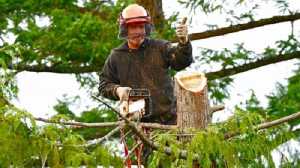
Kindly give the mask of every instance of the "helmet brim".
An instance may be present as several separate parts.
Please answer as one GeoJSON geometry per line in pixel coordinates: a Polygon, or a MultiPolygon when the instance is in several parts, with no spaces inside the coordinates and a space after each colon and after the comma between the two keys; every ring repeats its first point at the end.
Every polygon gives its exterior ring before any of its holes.
{"type": "Polygon", "coordinates": [[[149,20],[146,18],[131,18],[133,19],[128,19],[124,22],[127,24],[142,23],[149,23],[149,20]]]}

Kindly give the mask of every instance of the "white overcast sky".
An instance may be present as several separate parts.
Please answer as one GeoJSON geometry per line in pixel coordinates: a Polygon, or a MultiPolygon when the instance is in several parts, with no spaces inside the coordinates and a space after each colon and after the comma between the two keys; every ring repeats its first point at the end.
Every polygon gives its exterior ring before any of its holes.
{"type": "MultiPolygon", "coordinates": [[[[73,75],[48,73],[23,72],[17,75],[18,86],[19,88],[18,100],[14,101],[16,105],[27,110],[37,117],[46,117],[54,114],[53,105],[57,104],[57,99],[61,99],[65,93],[70,96],[80,95],[81,99],[71,109],[78,113],[83,110],[95,105],[90,100],[85,90],[81,88],[73,75]]],[[[214,120],[222,120],[228,116],[228,111],[232,110],[235,104],[245,101],[249,96],[251,88],[253,89],[264,106],[268,104],[265,95],[269,94],[274,90],[276,81],[286,85],[286,79],[292,75],[295,68],[296,60],[292,60],[263,67],[233,76],[235,81],[231,88],[231,99],[225,102],[227,112],[221,111],[214,118],[214,120]]],[[[272,25],[218,37],[193,42],[194,55],[198,55],[197,50],[198,47],[203,47],[218,50],[225,48],[233,48],[234,44],[244,42],[247,49],[255,51],[259,53],[268,46],[274,46],[275,41],[282,39],[286,39],[291,29],[290,23],[283,23],[272,25]]],[[[189,32],[200,32],[208,29],[203,24],[224,24],[224,18],[220,15],[216,14],[211,16],[201,15],[194,17],[189,27],[189,32]]],[[[172,0],[163,0],[163,5],[166,17],[176,10],[180,9],[180,17],[192,15],[188,11],[181,8],[172,0]]],[[[266,18],[278,14],[275,9],[269,4],[269,8],[263,8],[258,13],[259,18],[266,18]]],[[[300,0],[289,0],[295,9],[300,9],[300,0]]],[[[295,33],[299,39],[300,29],[299,31],[300,23],[298,20],[295,24],[295,33]]],[[[47,25],[49,20],[41,19],[38,24],[47,25]]],[[[14,38],[10,36],[5,38],[10,40],[14,38]]],[[[203,70],[207,70],[205,66],[203,70]]]]}
{"type": "MultiPolygon", "coordinates": [[[[75,103],[72,109],[77,113],[95,104],[91,103],[85,90],[81,89],[74,76],[75,75],[44,73],[22,72],[17,77],[18,85],[20,89],[18,99],[15,104],[31,112],[33,115],[43,117],[54,114],[53,105],[57,104],[57,99],[61,99],[64,94],[71,96],[80,95],[82,100],[75,103]]],[[[265,95],[273,91],[276,82],[285,83],[287,78],[293,74],[292,72],[295,68],[295,64],[296,60],[292,60],[267,66],[236,75],[235,76],[235,81],[231,88],[231,98],[225,102],[227,111],[231,111],[235,104],[244,101],[249,95],[252,88],[265,107],[267,103],[265,95]]],[[[291,29],[290,23],[282,23],[244,31],[240,32],[193,42],[194,55],[199,55],[197,51],[199,47],[209,48],[216,50],[220,50],[224,48],[233,48],[236,43],[244,43],[247,49],[260,53],[266,46],[274,46],[275,41],[282,39],[286,39],[291,29]]],[[[193,17],[192,23],[189,24],[189,33],[204,31],[207,30],[204,24],[217,24],[225,25],[224,18],[220,14],[208,15],[201,14],[193,17]]],[[[171,0],[164,0],[163,5],[166,16],[170,16],[175,10],[181,8],[171,0]]],[[[270,17],[277,14],[276,8],[269,7],[273,4],[269,4],[268,8],[262,8],[263,10],[258,11],[258,17],[263,18],[270,17]]],[[[42,26],[49,24],[49,18],[38,19],[38,24],[42,26]]],[[[217,120],[223,120],[228,115],[224,115],[224,112],[219,112],[214,119],[217,120]]],[[[179,17],[187,16],[191,15],[188,10],[180,10],[179,17]]],[[[292,5],[295,9],[300,6],[300,1],[291,0],[292,5]]],[[[295,32],[299,37],[299,31],[300,23],[298,20],[295,24],[295,32]]],[[[201,69],[204,71],[209,71],[210,65],[201,69]]],[[[11,35],[8,39],[14,39],[11,35]]]]}
{"type": "MultiPolygon", "coordinates": [[[[95,104],[91,103],[85,90],[81,88],[73,75],[48,73],[23,72],[17,75],[19,89],[18,99],[15,104],[31,112],[34,116],[38,116],[42,117],[54,114],[53,105],[57,104],[57,99],[61,99],[64,94],[71,96],[80,95],[82,101],[76,102],[72,109],[77,113],[95,104]]],[[[225,102],[227,111],[230,111],[235,105],[249,97],[250,90],[253,89],[264,106],[268,104],[265,95],[273,91],[276,82],[285,83],[287,78],[293,74],[292,72],[295,68],[296,60],[292,60],[267,66],[236,75],[235,76],[235,81],[231,88],[231,99],[225,102]]],[[[274,46],[275,41],[282,39],[286,39],[291,29],[290,23],[282,23],[278,24],[254,29],[203,40],[193,42],[194,55],[199,55],[197,52],[198,47],[208,48],[218,50],[225,48],[233,48],[235,43],[245,43],[245,47],[256,52],[262,52],[265,47],[270,46],[274,46]]],[[[220,14],[215,14],[211,16],[201,15],[194,16],[192,21],[189,25],[189,33],[208,30],[203,24],[224,24],[224,19],[220,14]]],[[[173,0],[164,0],[163,5],[166,17],[180,8],[173,0]]],[[[265,18],[277,14],[275,8],[269,7],[263,8],[262,14],[258,17],[265,18]]],[[[295,24],[295,34],[299,37],[299,31],[300,23],[298,20],[295,24]]],[[[179,17],[190,16],[187,10],[180,10],[179,17]]],[[[39,25],[47,25],[49,21],[48,19],[39,19],[39,25]]],[[[223,115],[216,115],[215,120],[227,118],[224,112],[219,112],[223,115]]],[[[300,1],[292,0],[293,7],[300,7],[300,1]]],[[[202,71],[208,71],[210,65],[203,67],[202,71]]]]}

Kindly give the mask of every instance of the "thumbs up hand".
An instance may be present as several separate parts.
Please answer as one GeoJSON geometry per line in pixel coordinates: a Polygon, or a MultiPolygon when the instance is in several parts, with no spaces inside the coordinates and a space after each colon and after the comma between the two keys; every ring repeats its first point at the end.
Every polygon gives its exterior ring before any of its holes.
{"type": "Polygon", "coordinates": [[[186,24],[186,22],[187,18],[185,16],[182,21],[176,28],[176,36],[178,37],[179,41],[179,43],[184,44],[186,44],[188,41],[188,28],[186,24]]]}

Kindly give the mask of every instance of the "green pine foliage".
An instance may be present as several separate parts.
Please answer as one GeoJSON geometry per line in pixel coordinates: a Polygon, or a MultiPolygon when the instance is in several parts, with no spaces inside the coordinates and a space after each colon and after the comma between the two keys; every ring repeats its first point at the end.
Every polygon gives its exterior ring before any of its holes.
{"type": "Polygon", "coordinates": [[[182,143],[176,140],[176,136],[173,134],[159,134],[156,140],[161,146],[170,146],[173,152],[169,157],[161,151],[154,152],[148,167],[156,167],[160,165],[164,167],[191,167],[195,164],[198,164],[202,167],[208,168],[213,166],[218,167],[275,167],[271,153],[276,147],[294,137],[293,133],[290,133],[287,125],[279,126],[270,129],[257,131],[255,126],[265,120],[260,114],[252,112],[247,112],[237,108],[235,115],[230,118],[227,122],[212,125],[203,131],[196,131],[192,139],[187,143],[182,143]],[[178,158],[180,150],[188,150],[187,160],[185,160],[178,158]],[[229,133],[239,133],[233,137],[226,140],[224,135],[229,133]]]}
{"type": "Polygon", "coordinates": [[[1,151],[0,156],[0,167],[41,167],[45,166],[54,167],[78,167],[84,165],[90,167],[95,167],[102,164],[105,168],[111,165],[115,167],[122,167],[122,160],[108,151],[105,147],[99,146],[92,148],[87,148],[82,146],[85,142],[84,138],[79,134],[74,132],[69,128],[65,126],[60,126],[55,124],[51,124],[41,127],[42,126],[37,126],[31,115],[28,113],[9,106],[2,106],[0,109],[0,147],[1,151]]]}
{"type": "MultiPolygon", "coordinates": [[[[278,118],[295,113],[300,111],[300,94],[299,89],[300,91],[300,84],[299,86],[300,80],[300,69],[299,69],[295,71],[295,75],[291,76],[288,80],[288,84],[286,88],[283,84],[277,84],[277,87],[275,92],[267,97],[271,100],[269,101],[268,114],[274,118],[274,119],[278,118]]],[[[288,122],[292,125],[290,126],[297,126],[300,122],[299,120],[288,122]]]]}

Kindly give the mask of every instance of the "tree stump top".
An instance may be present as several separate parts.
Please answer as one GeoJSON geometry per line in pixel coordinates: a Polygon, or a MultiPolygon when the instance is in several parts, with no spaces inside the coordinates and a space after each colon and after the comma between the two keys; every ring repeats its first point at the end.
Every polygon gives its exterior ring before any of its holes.
{"type": "Polygon", "coordinates": [[[188,91],[193,92],[197,92],[201,91],[205,87],[207,83],[207,79],[204,74],[205,73],[193,72],[180,72],[182,73],[177,73],[175,76],[175,80],[178,82],[179,86],[188,91]]]}

